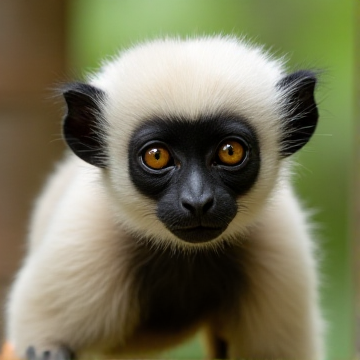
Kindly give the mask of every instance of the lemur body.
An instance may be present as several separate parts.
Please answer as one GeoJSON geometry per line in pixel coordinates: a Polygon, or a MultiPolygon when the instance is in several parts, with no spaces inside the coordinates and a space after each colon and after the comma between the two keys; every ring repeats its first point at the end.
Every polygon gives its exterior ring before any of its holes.
{"type": "Polygon", "coordinates": [[[73,152],[59,165],[36,204],[29,235],[29,252],[10,293],[7,310],[7,335],[19,356],[23,356],[30,346],[29,359],[49,351],[51,356],[71,352],[77,355],[91,351],[122,357],[142,356],[158,352],[180,343],[202,328],[206,334],[208,355],[214,357],[265,359],[321,359],[323,355],[322,341],[323,323],[318,304],[318,282],[314,249],[306,217],[290,185],[290,155],[302,147],[314,132],[318,116],[313,94],[316,78],[312,72],[300,71],[286,76],[282,62],[270,58],[260,50],[236,39],[216,37],[185,40],[159,40],[130,49],[106,65],[86,84],[74,83],[63,89],[68,108],[64,121],[64,137],[73,152]]]}

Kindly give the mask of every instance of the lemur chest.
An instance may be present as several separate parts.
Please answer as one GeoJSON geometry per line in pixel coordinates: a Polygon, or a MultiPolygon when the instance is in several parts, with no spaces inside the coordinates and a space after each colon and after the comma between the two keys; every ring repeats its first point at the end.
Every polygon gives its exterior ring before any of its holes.
{"type": "Polygon", "coordinates": [[[139,295],[141,318],[140,328],[161,332],[176,332],[192,326],[212,314],[230,307],[237,296],[243,285],[243,276],[240,263],[235,251],[229,249],[222,254],[204,252],[196,254],[173,254],[165,252],[153,255],[149,261],[141,268],[138,274],[140,282],[139,295]]]}

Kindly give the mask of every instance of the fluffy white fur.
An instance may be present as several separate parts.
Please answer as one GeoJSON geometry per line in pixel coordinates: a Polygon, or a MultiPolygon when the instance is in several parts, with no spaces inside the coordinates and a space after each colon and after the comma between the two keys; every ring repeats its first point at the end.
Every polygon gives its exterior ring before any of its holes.
{"type": "Polygon", "coordinates": [[[260,49],[233,38],[216,37],[185,40],[164,39],[143,44],[126,51],[104,65],[100,72],[90,78],[90,83],[106,92],[106,102],[102,105],[103,115],[110,128],[106,141],[109,146],[109,167],[105,170],[94,167],[71,155],[57,168],[36,204],[29,235],[29,252],[10,292],[7,308],[7,337],[14,345],[18,355],[23,356],[27,347],[32,345],[39,349],[52,349],[64,344],[78,352],[94,350],[107,353],[116,352],[117,356],[128,357],[151,353],[178,344],[201,328],[205,328],[209,343],[209,357],[212,353],[211,336],[219,336],[228,341],[230,358],[319,360],[323,358],[322,334],[323,326],[317,295],[318,280],[314,250],[306,218],[289,184],[289,159],[279,159],[278,153],[280,137],[283,94],[275,86],[286,73],[282,61],[274,60],[260,49]],[[191,245],[176,238],[156,217],[156,202],[140,194],[131,182],[128,171],[127,145],[134,128],[150,116],[173,115],[194,119],[200,114],[230,111],[248,118],[259,136],[262,164],[256,185],[238,201],[246,210],[240,210],[224,233],[209,244],[191,245]],[[242,259],[251,287],[238,301],[238,312],[216,316],[183,332],[160,337],[153,334],[138,333],[138,302],[134,296],[133,269],[129,268],[129,260],[134,254],[133,243],[145,238],[157,247],[171,247],[176,251],[220,251],[224,241],[237,242],[244,238],[242,259]]]}

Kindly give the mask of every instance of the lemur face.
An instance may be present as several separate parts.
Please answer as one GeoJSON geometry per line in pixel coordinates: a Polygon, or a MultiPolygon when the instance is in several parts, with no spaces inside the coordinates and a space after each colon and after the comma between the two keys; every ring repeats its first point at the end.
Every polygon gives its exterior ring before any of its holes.
{"type": "Polygon", "coordinates": [[[74,83],[63,91],[69,109],[64,121],[64,136],[71,149],[81,158],[93,165],[102,168],[112,197],[119,208],[119,219],[130,231],[158,241],[193,244],[206,244],[215,240],[227,239],[244,232],[264,205],[277,183],[281,169],[287,157],[301,148],[309,140],[315,129],[318,115],[314,97],[315,75],[307,70],[286,75],[280,62],[272,59],[258,49],[229,38],[206,38],[201,40],[166,40],[135,47],[108,64],[89,84],[74,83]]]}

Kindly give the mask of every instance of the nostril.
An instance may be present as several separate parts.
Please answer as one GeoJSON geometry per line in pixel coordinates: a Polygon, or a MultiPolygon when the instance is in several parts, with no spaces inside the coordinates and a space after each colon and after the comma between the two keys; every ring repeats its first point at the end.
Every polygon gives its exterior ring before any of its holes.
{"type": "Polygon", "coordinates": [[[215,199],[211,198],[207,200],[208,201],[204,203],[202,210],[203,214],[204,214],[213,206],[214,200],[215,199]]]}
{"type": "Polygon", "coordinates": [[[210,210],[214,203],[214,199],[211,197],[207,198],[198,200],[194,199],[183,199],[181,203],[183,207],[194,215],[203,215],[210,210]]]}
{"type": "Polygon", "coordinates": [[[195,207],[193,206],[188,202],[182,201],[182,203],[183,207],[192,213],[195,213],[195,207]]]}

